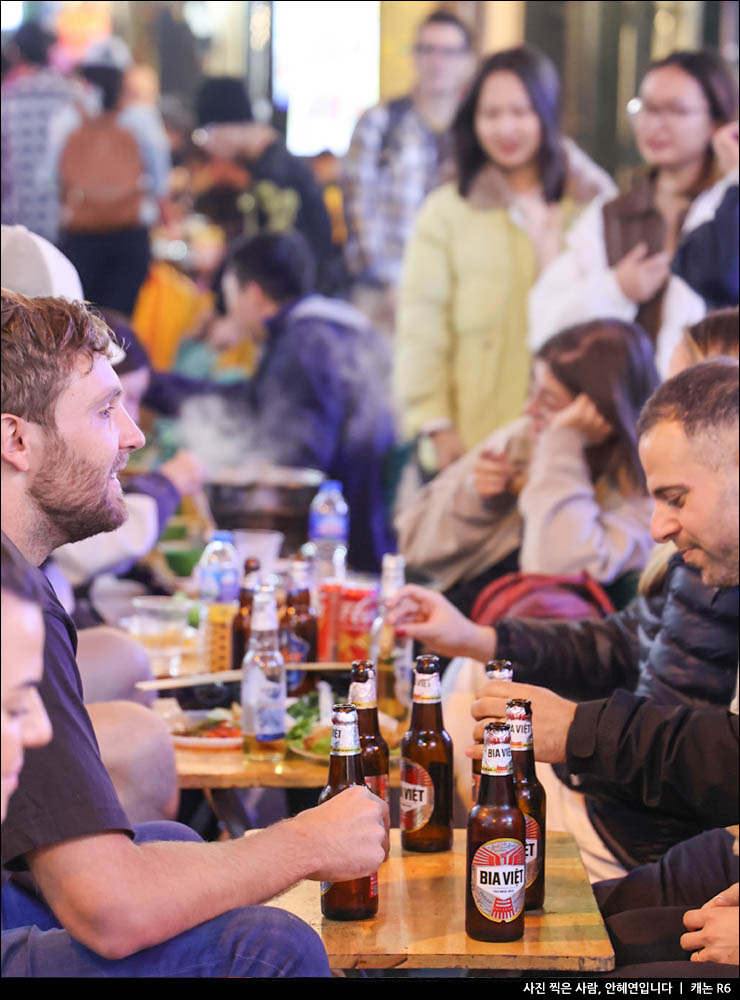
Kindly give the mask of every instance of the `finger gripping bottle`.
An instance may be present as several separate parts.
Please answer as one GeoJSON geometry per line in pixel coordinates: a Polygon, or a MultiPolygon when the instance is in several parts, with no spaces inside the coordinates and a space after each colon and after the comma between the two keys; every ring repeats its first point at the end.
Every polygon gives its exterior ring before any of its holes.
{"type": "MultiPolygon", "coordinates": [[[[492,681],[497,681],[512,682],[514,677],[513,665],[511,661],[502,659],[490,660],[486,665],[485,670],[487,680],[492,681]]],[[[475,758],[472,763],[472,802],[474,805],[477,801],[481,770],[481,761],[475,758]]]]}
{"type": "MultiPolygon", "coordinates": [[[[359,733],[356,708],[350,704],[338,704],[333,707],[331,749],[328,783],[319,796],[319,805],[351,786],[364,784],[359,733]]],[[[343,882],[321,882],[321,909],[324,916],[330,919],[347,921],[366,919],[376,915],[378,907],[378,878],[376,874],[343,882]]]]}

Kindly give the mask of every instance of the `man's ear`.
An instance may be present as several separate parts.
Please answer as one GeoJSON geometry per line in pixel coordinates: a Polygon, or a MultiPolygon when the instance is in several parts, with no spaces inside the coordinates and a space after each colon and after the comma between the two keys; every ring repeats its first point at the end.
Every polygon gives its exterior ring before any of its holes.
{"type": "Polygon", "coordinates": [[[26,421],[11,414],[2,414],[0,418],[0,444],[2,459],[19,472],[27,472],[30,466],[28,433],[30,429],[26,421]]]}

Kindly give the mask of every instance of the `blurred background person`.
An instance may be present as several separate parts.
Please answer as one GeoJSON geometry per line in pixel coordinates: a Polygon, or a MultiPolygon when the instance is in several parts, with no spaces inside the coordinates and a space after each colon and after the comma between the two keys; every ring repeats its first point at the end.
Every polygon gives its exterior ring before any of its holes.
{"type": "Polygon", "coordinates": [[[652,507],[637,454],[635,428],[640,410],[658,382],[648,337],[637,325],[611,320],[598,320],[562,331],[535,355],[530,397],[522,417],[500,429],[426,485],[395,518],[400,548],[411,570],[426,573],[457,607],[469,614],[477,595],[493,580],[519,569],[524,573],[575,574],[585,571],[607,586],[642,570],[652,547],[649,529],[652,507]]]}
{"type": "Polygon", "coordinates": [[[51,127],[49,162],[51,173],[58,175],[61,218],[58,246],[77,268],[86,298],[98,307],[114,309],[130,318],[140,289],[148,275],[151,258],[149,230],[160,219],[160,203],[167,191],[170,163],[168,141],[157,109],[138,100],[125,100],[124,83],[132,56],[121,38],[112,37],[89,48],[79,69],[80,77],[99,91],[100,105],[96,115],[84,115],[78,106],[57,115],[51,127]]]}
{"type": "Polygon", "coordinates": [[[438,9],[423,20],[417,32],[414,50],[415,84],[409,94],[381,103],[365,112],[358,121],[341,168],[347,231],[345,258],[353,282],[352,295],[354,303],[367,314],[376,329],[388,335],[394,333],[396,298],[404,252],[416,215],[428,193],[453,171],[453,145],[451,127],[464,89],[474,69],[473,40],[468,26],[451,12],[438,9]]]}
{"type": "Polygon", "coordinates": [[[564,233],[580,211],[598,194],[615,190],[608,176],[560,133],[560,86],[556,70],[548,58],[529,45],[490,55],[484,62],[457,114],[453,127],[456,146],[457,180],[434,191],[423,205],[406,252],[400,293],[394,377],[406,437],[428,434],[434,445],[428,464],[441,470],[497,428],[519,416],[526,396],[531,361],[526,342],[526,295],[537,275],[560,251],[564,233]]]}
{"type": "MultiPolygon", "coordinates": [[[[716,52],[676,52],[650,66],[641,83],[638,97],[632,100],[627,109],[632,118],[637,145],[647,169],[637,171],[628,190],[614,199],[598,199],[568,235],[566,249],[541,276],[531,292],[529,303],[529,344],[534,350],[564,325],[606,315],[639,322],[654,340],[658,370],[665,375],[670,357],[685,325],[700,321],[707,309],[705,299],[684,282],[672,278],[669,265],[683,235],[703,216],[702,200],[716,201],[715,183],[727,184],[711,141],[716,130],[737,117],[737,82],[716,52]]],[[[738,240],[736,215],[734,222],[734,245],[738,240]]]]}
{"type": "Polygon", "coordinates": [[[27,21],[15,32],[7,49],[10,69],[2,83],[1,110],[2,204],[0,210],[3,225],[22,225],[53,243],[57,238],[59,218],[58,196],[55,185],[45,170],[49,152],[49,129],[51,121],[61,110],[68,109],[83,96],[82,87],[49,66],[49,55],[56,38],[37,21],[27,21]]]}
{"type": "Polygon", "coordinates": [[[190,160],[195,209],[222,227],[228,241],[243,235],[254,235],[260,232],[285,232],[295,228],[303,234],[316,257],[319,289],[328,292],[335,290],[338,251],[332,240],[331,224],[321,191],[309,166],[289,152],[278,132],[270,126],[255,121],[243,80],[229,77],[212,77],[204,80],[199,89],[195,104],[197,127],[194,137],[197,149],[190,160]]]}

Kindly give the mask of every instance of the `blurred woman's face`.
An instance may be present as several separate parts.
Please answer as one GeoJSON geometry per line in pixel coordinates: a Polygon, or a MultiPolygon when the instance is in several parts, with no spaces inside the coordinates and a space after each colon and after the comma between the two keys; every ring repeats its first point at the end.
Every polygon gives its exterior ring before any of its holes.
{"type": "Polygon", "coordinates": [[[25,749],[43,745],[51,739],[51,727],[37,689],[42,676],[43,660],[44,627],[40,609],[35,604],[25,601],[6,591],[1,591],[3,628],[0,632],[0,699],[1,773],[0,821],[5,819],[9,799],[16,787],[23,764],[25,749]]]}
{"type": "Polygon", "coordinates": [[[564,409],[576,398],[555,376],[547,363],[540,359],[534,359],[529,397],[524,412],[531,417],[534,430],[536,434],[540,434],[549,426],[556,414],[564,409]]]}
{"type": "Polygon", "coordinates": [[[636,142],[641,155],[648,165],[660,168],[680,168],[704,157],[715,129],[706,96],[700,84],[689,74],[677,66],[665,66],[648,73],[642,82],[639,93],[641,105],[633,119],[636,142]]]}
{"type": "Polygon", "coordinates": [[[477,138],[485,154],[503,171],[512,171],[531,164],[539,151],[542,138],[542,129],[540,120],[532,105],[528,92],[519,77],[514,72],[499,70],[487,77],[481,89],[475,113],[474,126],[477,138]]]}

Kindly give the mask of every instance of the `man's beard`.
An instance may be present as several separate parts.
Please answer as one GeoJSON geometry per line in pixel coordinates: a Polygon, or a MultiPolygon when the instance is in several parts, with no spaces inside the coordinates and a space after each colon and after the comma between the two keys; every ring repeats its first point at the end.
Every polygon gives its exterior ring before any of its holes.
{"type": "Polygon", "coordinates": [[[124,466],[128,456],[121,458],[109,469],[103,470],[73,452],[58,433],[54,432],[48,436],[47,460],[29,488],[29,495],[46,519],[48,529],[54,536],[54,547],[117,529],[128,517],[123,495],[110,496],[110,475],[124,466]]]}

